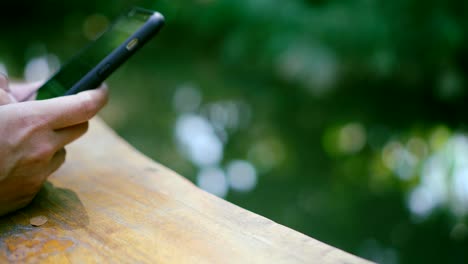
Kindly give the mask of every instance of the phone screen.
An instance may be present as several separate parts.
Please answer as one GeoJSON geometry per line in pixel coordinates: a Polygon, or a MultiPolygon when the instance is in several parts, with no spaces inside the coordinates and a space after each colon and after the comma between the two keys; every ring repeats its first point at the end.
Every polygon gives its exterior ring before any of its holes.
{"type": "Polygon", "coordinates": [[[126,15],[120,17],[99,37],[85,48],[68,63],[61,67],[61,69],[38,90],[36,99],[41,100],[61,96],[63,95],[89,72],[99,64],[102,60],[126,41],[147,22],[150,15],[146,12],[140,12],[133,10],[126,15]]]}

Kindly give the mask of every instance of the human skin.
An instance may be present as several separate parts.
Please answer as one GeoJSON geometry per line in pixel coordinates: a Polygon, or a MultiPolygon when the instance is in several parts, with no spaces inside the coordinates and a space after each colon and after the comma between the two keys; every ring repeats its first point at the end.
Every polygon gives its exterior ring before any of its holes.
{"type": "Polygon", "coordinates": [[[46,100],[18,102],[39,87],[40,83],[28,84],[16,84],[8,85],[8,81],[5,77],[0,75],[0,215],[4,215],[27,205],[34,198],[49,175],[55,171],[64,163],[66,154],[64,147],[84,134],[87,130],[89,121],[106,104],[108,96],[106,87],[79,93],[79,94],[46,100]]]}

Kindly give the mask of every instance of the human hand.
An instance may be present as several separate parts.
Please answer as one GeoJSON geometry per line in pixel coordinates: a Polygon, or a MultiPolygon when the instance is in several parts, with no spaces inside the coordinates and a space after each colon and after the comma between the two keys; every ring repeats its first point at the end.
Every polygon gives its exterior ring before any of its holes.
{"type": "Polygon", "coordinates": [[[0,216],[25,206],[32,200],[48,176],[60,167],[65,159],[65,151],[64,146],[78,138],[86,132],[88,127],[88,120],[94,116],[107,102],[107,87],[102,87],[98,89],[82,92],[76,95],[66,96],[47,100],[12,103],[0,106],[0,216]]]}
{"type": "Polygon", "coordinates": [[[8,104],[13,102],[16,101],[14,97],[13,97],[9,88],[8,78],[4,75],[1,72],[0,75],[0,105],[8,104]]]}
{"type": "Polygon", "coordinates": [[[42,81],[35,82],[29,83],[9,83],[8,78],[4,75],[0,73],[0,105],[31,100],[35,98],[36,92],[44,82],[42,81]]]}

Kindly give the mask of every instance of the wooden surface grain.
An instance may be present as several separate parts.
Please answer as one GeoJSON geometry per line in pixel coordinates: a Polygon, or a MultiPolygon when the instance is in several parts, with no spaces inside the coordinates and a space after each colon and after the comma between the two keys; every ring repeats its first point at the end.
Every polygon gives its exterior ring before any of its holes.
{"type": "Polygon", "coordinates": [[[179,175],[142,155],[117,136],[102,121],[94,120],[87,135],[68,148],[67,163],[51,177],[31,204],[22,210],[0,218],[0,263],[8,262],[29,263],[45,262],[50,263],[100,263],[104,262],[131,263],[364,263],[368,262],[318,241],[204,192],[179,175]],[[30,225],[30,218],[44,215],[49,220],[38,228],[30,225]]]}

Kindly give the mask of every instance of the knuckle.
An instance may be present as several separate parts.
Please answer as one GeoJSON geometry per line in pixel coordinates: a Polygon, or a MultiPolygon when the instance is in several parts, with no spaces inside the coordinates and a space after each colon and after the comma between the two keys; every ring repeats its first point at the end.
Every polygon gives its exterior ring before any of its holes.
{"type": "Polygon", "coordinates": [[[50,158],[54,153],[54,148],[52,144],[44,143],[38,148],[36,155],[40,157],[42,157],[46,159],[50,158]]]}
{"type": "Polygon", "coordinates": [[[25,194],[20,196],[16,199],[15,206],[15,208],[18,209],[25,207],[33,200],[34,196],[34,195],[29,194],[25,194]]]}
{"type": "MultiPolygon", "coordinates": [[[[18,151],[26,145],[29,145],[37,136],[41,134],[41,130],[43,130],[46,124],[39,120],[39,121],[35,118],[24,116],[26,117],[19,117],[18,122],[14,127],[15,127],[14,133],[6,140],[6,147],[12,150],[16,150],[18,151]]],[[[36,152],[42,155],[43,154],[47,154],[50,150],[51,146],[46,142],[42,142],[39,146],[35,146],[33,151],[29,152],[27,156],[37,156],[36,152]]]]}
{"type": "Polygon", "coordinates": [[[32,113],[29,111],[24,111],[22,115],[18,118],[18,120],[20,127],[26,131],[33,132],[42,129],[48,125],[48,120],[44,117],[34,113],[32,113]]]}
{"type": "Polygon", "coordinates": [[[42,186],[42,182],[35,182],[30,184],[24,185],[21,187],[23,188],[16,199],[17,203],[23,207],[29,204],[34,198],[40,190],[42,186]]]}
{"type": "MultiPolygon", "coordinates": [[[[21,143],[20,135],[16,134],[16,136],[10,136],[5,138],[2,143],[2,147],[4,150],[11,151],[12,153],[18,150],[19,146],[21,143]]],[[[15,135],[14,133],[13,135],[15,135]]]]}
{"type": "Polygon", "coordinates": [[[76,132],[76,136],[75,140],[76,139],[82,136],[87,133],[87,132],[89,129],[89,124],[90,123],[86,122],[82,124],[81,124],[79,128],[78,128],[76,132]]]}
{"type": "Polygon", "coordinates": [[[87,132],[89,128],[89,122],[85,122],[81,124],[80,127],[80,134],[83,134],[87,132]]]}
{"type": "Polygon", "coordinates": [[[38,165],[49,161],[52,156],[53,156],[54,152],[54,148],[51,144],[44,142],[37,146],[34,151],[31,151],[28,155],[24,157],[24,163],[32,165],[38,165]]]}
{"type": "Polygon", "coordinates": [[[66,159],[66,153],[65,149],[63,149],[56,153],[51,162],[49,165],[49,171],[47,176],[48,176],[60,168],[64,163],[66,159]]]}
{"type": "Polygon", "coordinates": [[[62,149],[59,154],[58,157],[59,155],[59,163],[62,164],[64,163],[66,159],[67,153],[65,149],[62,149]]]}
{"type": "Polygon", "coordinates": [[[30,203],[36,195],[40,190],[42,186],[43,182],[40,178],[41,177],[31,177],[24,179],[18,186],[18,191],[14,200],[17,206],[20,207],[24,206],[30,203]]]}
{"type": "Polygon", "coordinates": [[[64,155],[60,160],[58,164],[57,169],[61,167],[65,162],[66,161],[66,157],[64,155]]]}
{"type": "Polygon", "coordinates": [[[51,173],[55,172],[57,170],[65,163],[65,159],[66,159],[64,155],[63,157],[61,157],[57,164],[53,169],[52,167],[51,173]]]}

